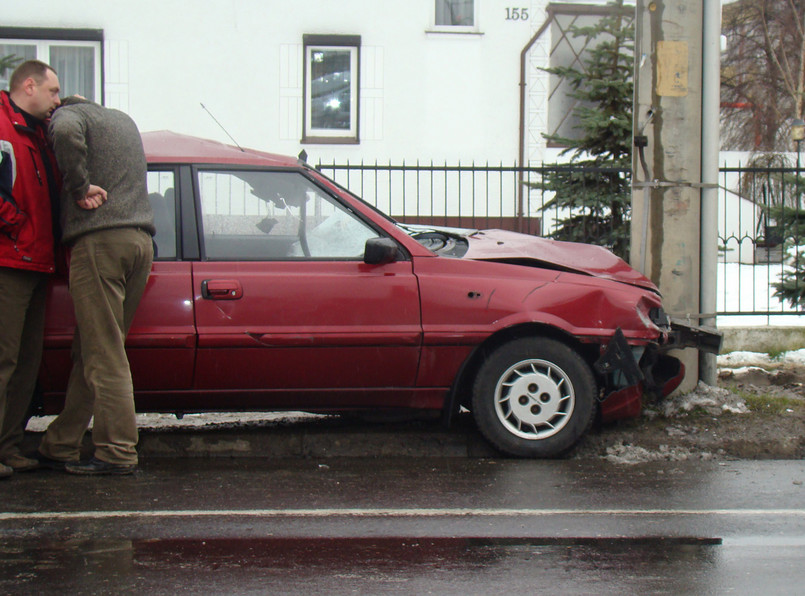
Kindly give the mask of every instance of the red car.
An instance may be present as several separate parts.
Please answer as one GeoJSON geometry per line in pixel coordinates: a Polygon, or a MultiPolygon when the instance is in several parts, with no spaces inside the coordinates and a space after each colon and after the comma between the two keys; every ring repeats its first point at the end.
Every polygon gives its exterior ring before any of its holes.
{"type": "MultiPolygon", "coordinates": [[[[300,160],[165,132],[143,134],[149,165],[148,186],[157,224],[157,259],[127,342],[139,411],[185,412],[199,411],[286,410],[325,412],[422,410],[441,411],[448,422],[461,406],[471,410],[483,435],[505,454],[528,457],[554,457],[571,449],[598,415],[605,421],[639,414],[645,391],[666,395],[680,383],[685,370],[667,351],[687,344],[717,351],[719,335],[672,324],[664,314],[656,286],[602,247],[554,241],[510,232],[427,228],[398,224],[300,160]]],[[[64,279],[56,279],[51,290],[40,384],[48,413],[58,412],[68,377],[75,316],[64,279]]]]}

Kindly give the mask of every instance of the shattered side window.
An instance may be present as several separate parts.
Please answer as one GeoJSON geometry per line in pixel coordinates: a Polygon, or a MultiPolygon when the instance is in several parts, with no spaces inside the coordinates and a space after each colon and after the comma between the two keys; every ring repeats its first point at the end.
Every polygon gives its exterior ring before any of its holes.
{"type": "Polygon", "coordinates": [[[263,171],[199,171],[199,186],[201,194],[204,253],[208,260],[362,259],[366,240],[378,236],[376,232],[333,198],[300,174],[295,172],[263,171]]]}

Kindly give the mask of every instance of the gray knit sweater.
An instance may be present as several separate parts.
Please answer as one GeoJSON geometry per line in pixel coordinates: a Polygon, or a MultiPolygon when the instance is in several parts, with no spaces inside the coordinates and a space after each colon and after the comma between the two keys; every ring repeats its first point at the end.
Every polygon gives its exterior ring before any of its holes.
{"type": "Polygon", "coordinates": [[[140,134],[133,120],[122,112],[104,107],[90,101],[74,97],[63,99],[62,106],[54,111],[49,130],[59,168],[63,177],[61,209],[62,240],[68,244],[85,233],[104,229],[126,227],[140,227],[154,235],[154,218],[147,196],[146,177],[147,167],[140,134]],[[75,203],[86,195],[90,182],[107,190],[107,202],[94,210],[84,210],[75,203]]]}

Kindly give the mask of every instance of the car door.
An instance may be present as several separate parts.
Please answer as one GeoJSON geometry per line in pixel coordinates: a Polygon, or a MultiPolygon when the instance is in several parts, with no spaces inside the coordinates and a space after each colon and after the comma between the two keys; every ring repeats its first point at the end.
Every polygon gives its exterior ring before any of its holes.
{"type": "Polygon", "coordinates": [[[363,263],[365,240],[382,235],[369,223],[298,171],[199,169],[197,175],[202,235],[202,260],[192,265],[198,340],[196,387],[204,391],[227,391],[233,404],[245,407],[336,408],[373,405],[407,405],[416,376],[421,340],[418,286],[408,257],[378,266],[363,263]]]}
{"type": "MultiPolygon", "coordinates": [[[[173,408],[168,395],[191,389],[196,338],[193,314],[191,264],[180,261],[176,223],[176,176],[173,169],[148,172],[149,200],[154,210],[157,233],[155,240],[156,256],[145,292],[128,335],[126,345],[139,409],[156,409],[173,408]]],[[[49,288],[46,317],[45,346],[39,384],[46,397],[63,395],[71,367],[70,348],[76,324],[73,307],[68,288],[66,272],[54,277],[49,288]]],[[[58,411],[58,403],[47,408],[58,411]]]]}

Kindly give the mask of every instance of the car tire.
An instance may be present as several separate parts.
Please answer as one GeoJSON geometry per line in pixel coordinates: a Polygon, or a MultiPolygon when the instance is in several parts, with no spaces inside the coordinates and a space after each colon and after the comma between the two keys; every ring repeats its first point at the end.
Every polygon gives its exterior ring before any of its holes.
{"type": "Polygon", "coordinates": [[[578,353],[559,341],[545,338],[532,337],[513,340],[497,348],[480,367],[473,386],[472,412],[480,431],[495,447],[508,455],[533,458],[553,458],[561,456],[571,449],[591,426],[595,413],[596,382],[590,367],[578,353]]]}

